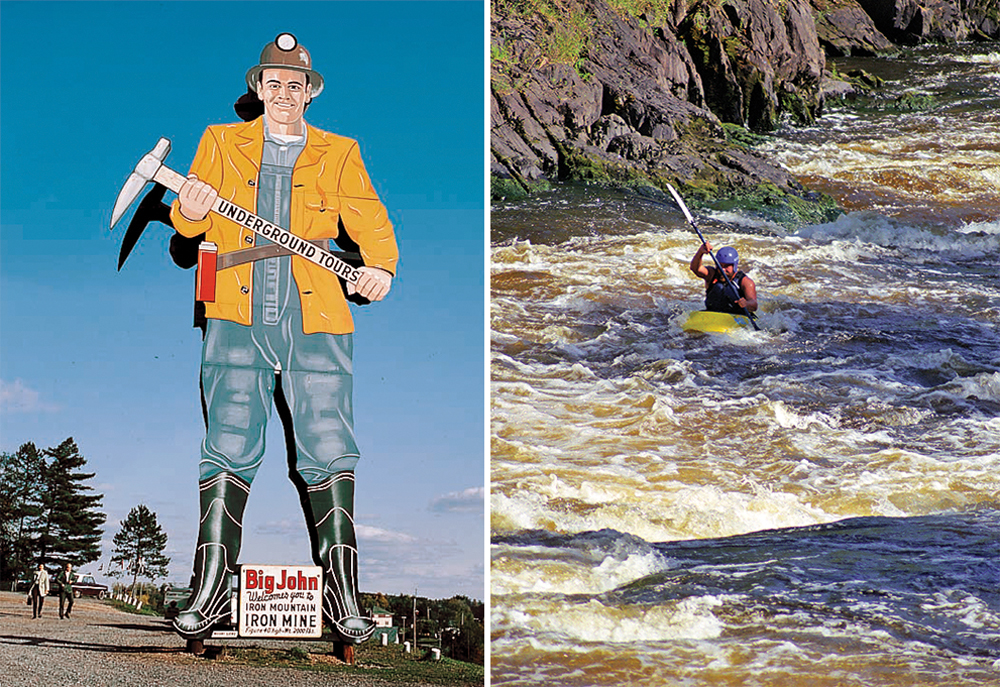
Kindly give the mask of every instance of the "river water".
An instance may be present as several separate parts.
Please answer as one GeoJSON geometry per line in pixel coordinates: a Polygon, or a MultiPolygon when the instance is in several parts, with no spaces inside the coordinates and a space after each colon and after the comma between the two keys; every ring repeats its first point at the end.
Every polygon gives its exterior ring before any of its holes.
{"type": "Polygon", "coordinates": [[[686,335],[679,322],[702,305],[702,286],[687,269],[698,242],[680,212],[627,193],[576,186],[492,208],[491,651],[493,685],[1000,685],[1000,53],[996,46],[963,45],[948,51],[915,48],[898,59],[840,61],[841,72],[859,66],[885,79],[889,97],[910,91],[935,97],[929,109],[907,112],[879,105],[831,104],[815,128],[781,130],[763,148],[813,188],[834,195],[846,212],[828,224],[788,227],[740,214],[699,212],[702,231],[715,246],[735,245],[759,290],[761,332],[686,335]]]}

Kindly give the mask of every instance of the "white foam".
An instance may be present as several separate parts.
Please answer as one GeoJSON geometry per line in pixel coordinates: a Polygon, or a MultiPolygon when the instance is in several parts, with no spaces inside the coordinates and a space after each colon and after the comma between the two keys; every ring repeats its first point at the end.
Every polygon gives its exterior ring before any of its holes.
{"type": "Polygon", "coordinates": [[[986,400],[1000,402],[1000,372],[983,373],[970,377],[956,379],[928,393],[931,396],[948,396],[954,398],[986,400]]]}
{"type": "Polygon", "coordinates": [[[547,480],[521,478],[518,491],[510,495],[495,492],[491,497],[492,523],[495,531],[523,529],[545,529],[569,533],[608,529],[630,533],[652,542],[686,539],[731,536],[759,530],[817,524],[833,520],[837,517],[803,501],[799,495],[782,492],[748,478],[729,488],[713,485],[687,485],[677,482],[661,482],[651,485],[635,480],[621,482],[612,486],[590,482],[567,474],[564,479],[550,474],[547,480]]]}
{"type": "Polygon", "coordinates": [[[535,593],[590,594],[608,591],[670,567],[659,554],[651,550],[630,554],[623,558],[610,555],[586,555],[576,552],[571,556],[562,551],[534,547],[528,548],[520,546],[509,550],[505,546],[494,547],[493,562],[491,566],[491,593],[496,595],[535,593]]]}
{"type": "Polygon", "coordinates": [[[1000,614],[991,609],[987,603],[964,590],[946,590],[934,592],[929,599],[919,606],[923,610],[945,614],[950,618],[956,619],[968,627],[976,630],[989,629],[1000,632],[1000,614]]]}
{"type": "MultiPolygon", "coordinates": [[[[981,233],[995,235],[1000,234],[1000,221],[990,221],[988,222],[971,222],[957,228],[957,231],[967,234],[981,233]]],[[[997,179],[998,185],[1000,185],[1000,178],[997,179]]]]}
{"type": "Polygon", "coordinates": [[[724,624],[713,614],[727,599],[723,596],[705,596],[665,602],[651,606],[612,606],[595,599],[576,604],[561,598],[558,603],[550,600],[519,596],[516,604],[493,605],[492,628],[510,633],[514,628],[529,634],[534,647],[549,651],[589,652],[594,644],[632,644],[638,642],[655,642],[712,639],[721,636],[724,624]]]}
{"type": "Polygon", "coordinates": [[[957,54],[949,57],[957,62],[965,62],[980,65],[985,65],[993,67],[1000,67],[1000,53],[993,52],[983,54],[965,55],[957,54]]]}

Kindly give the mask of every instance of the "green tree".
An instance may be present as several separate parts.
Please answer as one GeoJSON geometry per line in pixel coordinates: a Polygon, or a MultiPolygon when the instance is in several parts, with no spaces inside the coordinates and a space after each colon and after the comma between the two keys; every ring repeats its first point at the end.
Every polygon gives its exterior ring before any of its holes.
{"type": "Polygon", "coordinates": [[[443,648],[448,656],[455,659],[475,663],[484,663],[484,630],[482,622],[484,609],[482,603],[461,595],[457,595],[448,599],[430,602],[433,606],[432,615],[437,619],[443,648]]]}
{"type": "Polygon", "coordinates": [[[170,559],[163,554],[167,541],[167,536],[158,524],[155,514],[142,503],[131,510],[125,520],[121,521],[121,529],[113,538],[114,549],[110,561],[109,575],[116,577],[132,572],[132,588],[135,588],[137,578],[141,576],[152,580],[166,576],[170,559]],[[115,569],[116,562],[120,567],[115,569]]]}
{"type": "Polygon", "coordinates": [[[51,459],[43,468],[42,509],[39,525],[39,532],[35,545],[39,558],[46,562],[50,561],[62,564],[68,562],[78,566],[97,560],[100,555],[101,525],[106,521],[106,515],[99,510],[104,496],[94,492],[93,488],[84,483],[94,477],[95,473],[78,472],[86,463],[73,439],[69,437],[57,447],[45,450],[45,456],[51,459]]]}
{"type": "Polygon", "coordinates": [[[33,566],[35,555],[35,542],[43,510],[42,499],[45,462],[42,454],[32,442],[24,443],[14,454],[0,453],[0,579],[15,579],[28,573],[33,566]]]}
{"type": "Polygon", "coordinates": [[[361,593],[359,599],[363,609],[370,611],[372,608],[377,607],[391,611],[388,599],[384,593],[378,592],[374,593],[361,593]]]}

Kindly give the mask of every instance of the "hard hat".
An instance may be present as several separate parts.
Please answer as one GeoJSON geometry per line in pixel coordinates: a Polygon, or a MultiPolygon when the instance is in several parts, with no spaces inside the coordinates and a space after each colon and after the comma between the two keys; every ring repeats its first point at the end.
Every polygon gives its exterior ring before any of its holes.
{"type": "Polygon", "coordinates": [[[314,98],[322,92],[324,85],[323,77],[317,72],[312,69],[311,58],[307,50],[300,45],[294,35],[290,33],[280,33],[272,43],[268,43],[261,52],[259,64],[251,68],[246,75],[246,81],[249,88],[255,92],[262,71],[266,69],[290,69],[305,73],[308,77],[312,89],[311,94],[314,98]]]}
{"type": "Polygon", "coordinates": [[[716,257],[719,263],[725,265],[734,265],[738,264],[739,258],[737,251],[732,247],[727,246],[722,248],[716,253],[716,257]]]}

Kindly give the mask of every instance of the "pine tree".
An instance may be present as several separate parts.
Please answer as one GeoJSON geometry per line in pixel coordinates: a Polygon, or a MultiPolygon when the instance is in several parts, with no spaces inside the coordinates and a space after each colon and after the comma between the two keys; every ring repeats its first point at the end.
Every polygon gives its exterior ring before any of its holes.
{"type": "Polygon", "coordinates": [[[14,454],[0,453],[0,579],[15,579],[28,573],[34,566],[36,552],[33,539],[37,537],[40,518],[43,512],[42,500],[44,460],[42,454],[32,442],[24,443],[14,454]]]}
{"type": "Polygon", "coordinates": [[[93,493],[93,488],[83,483],[94,477],[96,473],[83,473],[77,471],[87,463],[72,438],[68,438],[55,449],[47,449],[44,454],[52,460],[43,469],[42,514],[36,548],[41,559],[62,564],[68,562],[76,566],[97,560],[100,555],[101,526],[106,520],[105,514],[99,510],[104,495],[93,493]]]}
{"type": "Polygon", "coordinates": [[[144,505],[140,504],[131,510],[125,520],[121,521],[121,529],[113,538],[114,549],[108,574],[115,577],[123,576],[127,571],[133,574],[132,586],[133,590],[138,577],[145,577],[151,580],[166,576],[170,559],[162,555],[167,542],[167,537],[158,524],[155,514],[144,505]]]}

